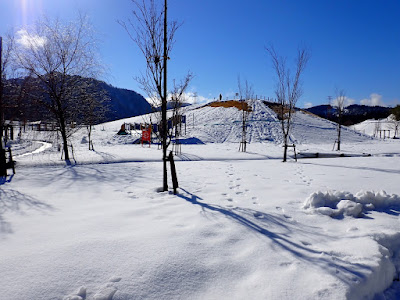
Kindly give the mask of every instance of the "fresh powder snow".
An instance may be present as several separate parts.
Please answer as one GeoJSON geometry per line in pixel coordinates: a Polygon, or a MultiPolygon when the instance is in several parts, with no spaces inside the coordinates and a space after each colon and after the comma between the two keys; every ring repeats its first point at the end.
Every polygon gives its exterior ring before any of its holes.
{"type": "Polygon", "coordinates": [[[75,163],[66,167],[58,150],[59,137],[53,133],[29,131],[21,132],[21,139],[12,143],[17,165],[16,174],[0,187],[0,267],[1,273],[0,298],[9,300],[32,299],[96,300],[159,299],[400,299],[400,245],[400,141],[391,139],[378,139],[348,128],[342,130],[342,151],[332,151],[336,135],[336,124],[304,112],[295,113],[291,142],[296,144],[298,160],[294,160],[293,149],[289,149],[289,162],[282,163],[282,135],[279,121],[274,113],[260,101],[253,101],[248,124],[247,152],[238,152],[241,136],[241,112],[235,108],[194,105],[183,108],[187,123],[183,126],[182,153],[175,156],[179,185],[178,194],[157,191],[162,183],[161,151],[157,144],[143,145],[136,144],[141,132],[132,131],[126,136],[116,135],[122,124],[155,121],[156,115],[147,115],[96,125],[93,134],[94,151],[88,151],[86,128],[80,128],[72,136],[75,163]]]}

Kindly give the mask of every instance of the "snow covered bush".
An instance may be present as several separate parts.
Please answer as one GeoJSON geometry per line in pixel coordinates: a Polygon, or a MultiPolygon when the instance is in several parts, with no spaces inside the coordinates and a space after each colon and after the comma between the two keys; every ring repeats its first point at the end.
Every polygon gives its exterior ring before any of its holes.
{"type": "Polygon", "coordinates": [[[394,206],[400,206],[400,197],[394,194],[389,195],[384,191],[375,192],[373,191],[361,191],[354,195],[349,192],[343,191],[331,191],[325,192],[319,191],[311,194],[306,200],[303,205],[303,208],[314,213],[314,212],[334,217],[350,216],[357,217],[362,217],[364,212],[377,209],[387,209],[394,206]]]}

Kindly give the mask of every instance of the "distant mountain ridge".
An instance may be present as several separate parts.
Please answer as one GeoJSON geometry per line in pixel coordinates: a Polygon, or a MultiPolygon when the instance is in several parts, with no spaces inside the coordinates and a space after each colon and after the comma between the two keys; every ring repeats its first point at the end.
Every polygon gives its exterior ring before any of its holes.
{"type": "MultiPolygon", "coordinates": [[[[392,108],[388,107],[376,106],[370,106],[354,104],[345,108],[343,119],[343,124],[348,126],[356,124],[364,121],[370,119],[378,119],[387,118],[391,113],[392,108]]],[[[305,109],[305,110],[314,114],[332,121],[337,121],[337,116],[335,107],[328,105],[320,105],[305,109]]]]}
{"type": "Polygon", "coordinates": [[[107,115],[107,120],[105,121],[110,121],[129,117],[141,115],[153,112],[152,107],[142,95],[132,90],[125,89],[114,87],[104,82],[100,82],[100,87],[105,90],[107,94],[110,98],[110,111],[107,115]]]}
{"type": "MultiPolygon", "coordinates": [[[[104,117],[100,122],[106,122],[149,113],[153,111],[151,106],[142,95],[134,91],[115,87],[105,82],[90,78],[79,77],[79,80],[82,85],[90,85],[93,92],[94,97],[99,97],[104,94],[110,101],[107,101],[108,109],[104,117]]],[[[39,85],[37,79],[30,79],[29,83],[23,78],[13,78],[5,81],[4,88],[4,101],[5,107],[4,111],[5,119],[10,120],[19,120],[23,114],[24,119],[32,121],[41,120],[49,120],[50,117],[43,108],[37,107],[33,107],[31,98],[40,95],[39,88],[35,88],[35,85],[39,85]]]]}

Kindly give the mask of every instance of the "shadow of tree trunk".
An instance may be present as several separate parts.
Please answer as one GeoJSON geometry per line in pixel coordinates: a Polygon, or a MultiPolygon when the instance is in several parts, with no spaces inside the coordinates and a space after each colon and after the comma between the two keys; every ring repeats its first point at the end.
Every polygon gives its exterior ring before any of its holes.
{"type": "Polygon", "coordinates": [[[50,211],[54,210],[53,206],[38,200],[33,197],[12,189],[6,189],[0,188],[0,236],[2,233],[7,234],[13,233],[12,227],[11,223],[6,220],[4,216],[6,213],[11,212],[24,213],[28,210],[46,211],[50,211]]]}

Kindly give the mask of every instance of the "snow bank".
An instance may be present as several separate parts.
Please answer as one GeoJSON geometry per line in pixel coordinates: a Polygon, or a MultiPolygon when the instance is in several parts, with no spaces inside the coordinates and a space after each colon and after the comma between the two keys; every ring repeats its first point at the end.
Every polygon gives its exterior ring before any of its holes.
{"type": "Polygon", "coordinates": [[[380,291],[382,291],[386,289],[392,284],[395,277],[396,271],[395,267],[392,261],[391,251],[378,243],[379,252],[370,258],[376,261],[369,265],[370,271],[365,277],[361,278],[357,281],[355,285],[351,286],[349,291],[347,295],[347,299],[380,299],[384,297],[380,291]]]}
{"type": "Polygon", "coordinates": [[[331,191],[325,192],[319,191],[311,194],[306,200],[303,205],[303,208],[310,211],[334,217],[341,217],[345,216],[362,217],[364,212],[377,209],[382,210],[395,206],[400,206],[400,197],[394,194],[389,195],[384,191],[375,192],[373,191],[361,191],[354,195],[352,193],[344,191],[331,191]]]}

